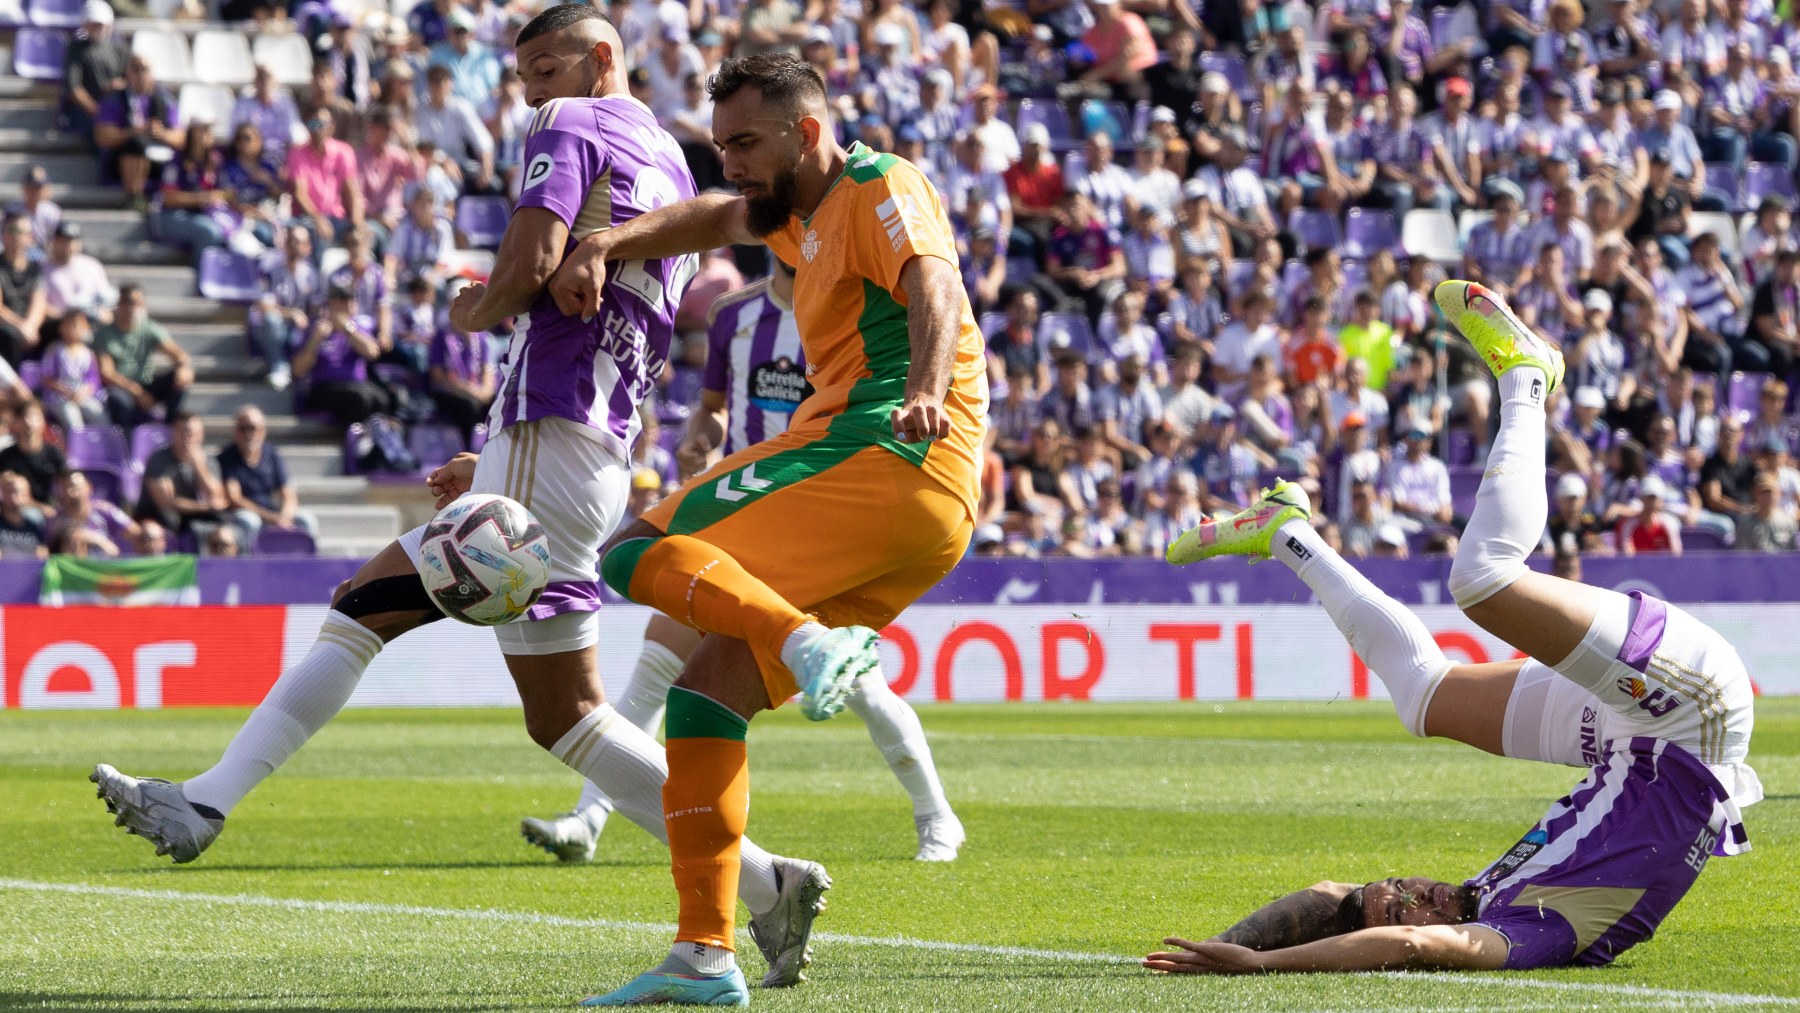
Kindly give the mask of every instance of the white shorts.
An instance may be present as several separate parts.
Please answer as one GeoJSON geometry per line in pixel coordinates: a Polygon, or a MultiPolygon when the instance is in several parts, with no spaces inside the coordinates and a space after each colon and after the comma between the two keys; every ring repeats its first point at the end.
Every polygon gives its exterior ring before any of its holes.
{"type": "MultiPolygon", "coordinates": [[[[526,506],[544,529],[551,554],[550,583],[524,620],[494,628],[503,654],[542,655],[582,649],[598,642],[597,612],[601,603],[598,564],[600,547],[622,519],[629,491],[630,466],[603,444],[587,435],[584,426],[562,418],[549,418],[510,425],[482,446],[470,492],[505,495],[526,506]]],[[[403,534],[398,541],[416,566],[423,526],[403,534]]]]}
{"type": "Polygon", "coordinates": [[[1760,781],[1746,762],[1753,723],[1753,691],[1749,675],[1736,650],[1715,631],[1679,608],[1634,591],[1631,595],[1608,594],[1607,604],[1570,660],[1581,656],[1584,670],[1604,674],[1587,688],[1538,660],[1528,660],[1519,673],[1502,727],[1505,755],[1587,768],[1604,761],[1607,741],[1645,735],[1678,743],[1710,767],[1740,809],[1762,799],[1760,781]]]}

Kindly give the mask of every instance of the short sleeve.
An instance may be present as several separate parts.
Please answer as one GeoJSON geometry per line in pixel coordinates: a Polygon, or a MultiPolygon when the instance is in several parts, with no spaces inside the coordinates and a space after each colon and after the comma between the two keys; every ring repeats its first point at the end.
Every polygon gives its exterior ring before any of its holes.
{"type": "Polygon", "coordinates": [[[275,447],[270,446],[266,449],[270,455],[271,469],[277,490],[284,488],[290,484],[289,476],[283,459],[275,447]]]}
{"type": "Polygon", "coordinates": [[[568,226],[572,227],[587,198],[590,185],[599,178],[603,169],[601,154],[593,138],[558,126],[558,117],[571,114],[560,108],[560,101],[552,103],[539,112],[538,125],[526,139],[523,154],[525,169],[518,208],[536,207],[552,211],[568,226]]]}
{"type": "Polygon", "coordinates": [[[891,293],[899,294],[901,273],[908,262],[919,256],[935,256],[956,267],[959,263],[954,238],[936,190],[917,170],[905,163],[898,163],[885,174],[862,186],[857,221],[852,225],[866,257],[868,276],[891,293]]]}
{"type": "Polygon", "coordinates": [[[1573,930],[1560,914],[1550,908],[1539,906],[1510,906],[1497,910],[1493,909],[1472,924],[1484,926],[1501,934],[1508,941],[1508,952],[1504,968],[1510,970],[1522,970],[1566,966],[1573,961],[1575,938],[1573,930]]]}

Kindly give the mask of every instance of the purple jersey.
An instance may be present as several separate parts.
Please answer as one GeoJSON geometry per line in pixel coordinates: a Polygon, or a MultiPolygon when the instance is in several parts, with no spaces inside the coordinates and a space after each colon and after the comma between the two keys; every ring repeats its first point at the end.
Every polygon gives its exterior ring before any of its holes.
{"type": "Polygon", "coordinates": [[[1571,965],[1603,966],[1631,947],[1646,940],[1686,893],[1711,855],[1743,851],[1747,841],[1723,786],[1700,760],[1673,742],[1646,737],[1615,740],[1584,781],[1556,803],[1535,827],[1488,869],[1466,882],[1479,893],[1479,924],[1500,932],[1510,943],[1505,968],[1516,970],[1571,965]]]}
{"type": "MultiPolygon", "coordinates": [[[[581,424],[623,460],[640,429],[637,408],[665,367],[677,307],[697,269],[697,257],[686,256],[611,264],[601,295],[600,312],[589,322],[561,315],[547,289],[518,323],[506,355],[506,375],[489,422],[490,433],[516,423],[558,416],[581,424]]],[[[587,236],[622,223],[652,209],[692,197],[696,191],[680,147],[642,103],[623,95],[596,99],[555,99],[543,105],[534,118],[524,144],[525,175],[518,207],[549,209],[569,227],[569,250],[587,236]]]]}
{"type": "Polygon", "coordinates": [[[722,452],[728,455],[787,430],[793,412],[810,392],[806,379],[804,356],[792,307],[779,305],[769,291],[770,280],[765,278],[717,298],[710,311],[708,329],[708,353],[702,388],[726,395],[727,422],[722,452]]]}

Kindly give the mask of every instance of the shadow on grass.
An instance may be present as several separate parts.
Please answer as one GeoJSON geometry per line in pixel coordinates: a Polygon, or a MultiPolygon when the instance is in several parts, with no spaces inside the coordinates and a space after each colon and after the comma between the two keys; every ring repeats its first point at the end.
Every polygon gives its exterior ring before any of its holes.
{"type": "MultiPolygon", "coordinates": [[[[322,1013],[346,1008],[338,1003],[324,1005],[252,995],[179,998],[164,996],[117,995],[93,992],[17,992],[0,990],[0,1010],[164,1010],[172,1007],[202,1010],[254,1010],[260,1013],[322,1013]]],[[[319,1003],[347,999],[356,1002],[356,1009],[382,1011],[386,1013],[432,1013],[449,1010],[483,1013],[530,1008],[530,1004],[494,1004],[446,995],[443,1003],[432,1005],[359,993],[351,996],[319,996],[319,1003]]]]}

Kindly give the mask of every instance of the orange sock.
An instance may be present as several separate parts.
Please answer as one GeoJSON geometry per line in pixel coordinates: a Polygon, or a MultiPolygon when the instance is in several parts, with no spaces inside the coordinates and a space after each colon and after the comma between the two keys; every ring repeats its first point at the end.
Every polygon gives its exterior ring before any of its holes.
{"type": "Polygon", "coordinates": [[[740,848],[747,821],[749,794],[745,719],[708,697],[676,686],[669,693],[666,725],[668,774],[663,793],[666,824],[679,905],[677,941],[702,943],[734,950],[734,926],[740,870],[740,848]]]}
{"type": "Polygon", "coordinates": [[[748,572],[732,557],[711,544],[689,536],[675,535],[652,540],[637,558],[628,583],[628,597],[699,629],[746,641],[755,648],[760,658],[778,658],[787,636],[811,618],[748,572]]]}

